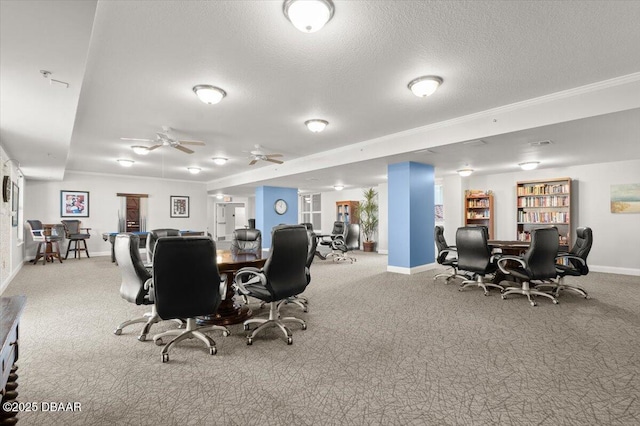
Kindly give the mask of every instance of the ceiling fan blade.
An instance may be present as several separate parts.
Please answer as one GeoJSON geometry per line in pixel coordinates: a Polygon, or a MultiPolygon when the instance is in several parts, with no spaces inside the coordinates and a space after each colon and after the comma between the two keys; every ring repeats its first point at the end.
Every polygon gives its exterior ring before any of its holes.
{"type": "Polygon", "coordinates": [[[284,155],[282,154],[270,154],[266,155],[266,157],[271,158],[277,157],[281,157],[284,155]]]}
{"type": "Polygon", "coordinates": [[[185,145],[195,145],[204,146],[207,144],[201,141],[179,140],[178,140],[179,143],[185,145]]]}
{"type": "Polygon", "coordinates": [[[190,154],[194,153],[194,151],[185,147],[184,147],[180,145],[174,145],[174,149],[175,148],[184,152],[188,154],[190,154]]]}
{"type": "Polygon", "coordinates": [[[249,164],[249,165],[253,165],[257,163],[258,160],[257,159],[253,159],[249,164]]]}
{"type": "Polygon", "coordinates": [[[154,140],[149,139],[133,138],[120,138],[121,140],[134,141],[140,141],[149,142],[153,142],[154,140]]]}
{"type": "Polygon", "coordinates": [[[273,159],[269,158],[266,158],[265,161],[273,162],[274,163],[279,164],[283,164],[283,161],[273,159]]]}
{"type": "Polygon", "coordinates": [[[158,144],[147,148],[149,152],[150,151],[153,150],[162,146],[164,145],[162,144],[158,144]]]}

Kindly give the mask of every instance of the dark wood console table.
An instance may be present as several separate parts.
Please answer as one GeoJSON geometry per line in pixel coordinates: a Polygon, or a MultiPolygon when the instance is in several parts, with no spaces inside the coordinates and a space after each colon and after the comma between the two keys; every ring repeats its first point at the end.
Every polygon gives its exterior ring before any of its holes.
{"type": "Polygon", "coordinates": [[[18,359],[18,336],[20,319],[26,303],[26,296],[1,297],[0,300],[0,380],[0,426],[13,425],[18,421],[17,416],[17,411],[6,411],[2,408],[4,403],[16,401],[18,394],[17,390],[18,368],[15,364],[18,359]]]}

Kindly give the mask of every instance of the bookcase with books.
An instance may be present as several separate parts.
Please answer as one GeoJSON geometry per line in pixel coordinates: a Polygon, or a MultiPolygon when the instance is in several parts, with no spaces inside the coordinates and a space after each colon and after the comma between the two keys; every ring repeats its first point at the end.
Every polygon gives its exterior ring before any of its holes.
{"type": "Polygon", "coordinates": [[[547,226],[556,226],[559,233],[559,241],[562,246],[571,246],[571,178],[557,178],[541,180],[517,182],[517,240],[522,241],[531,241],[531,229],[547,226]]]}
{"type": "Polygon", "coordinates": [[[359,201],[336,201],[336,220],[344,222],[347,224],[352,223],[359,223],[358,209],[359,205],[359,201]]]}
{"type": "Polygon", "coordinates": [[[479,225],[483,225],[487,227],[489,232],[489,239],[493,239],[494,227],[494,217],[493,194],[491,191],[474,190],[465,190],[464,213],[464,222],[465,226],[479,225]]]}

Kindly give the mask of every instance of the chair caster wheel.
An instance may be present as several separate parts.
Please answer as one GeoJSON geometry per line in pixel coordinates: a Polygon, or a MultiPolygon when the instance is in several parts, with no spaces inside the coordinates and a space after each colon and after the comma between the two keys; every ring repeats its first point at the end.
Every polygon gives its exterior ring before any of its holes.
{"type": "Polygon", "coordinates": [[[588,296],[583,297],[588,300],[592,298],[591,297],[587,295],[588,296]]]}
{"type": "Polygon", "coordinates": [[[146,341],[146,336],[147,335],[143,334],[139,336],[138,337],[137,339],[142,342],[146,341]]]}
{"type": "Polygon", "coordinates": [[[222,334],[224,336],[222,337],[227,337],[231,334],[228,330],[224,330],[222,334]]]}
{"type": "Polygon", "coordinates": [[[502,294],[501,297],[504,301],[506,299],[506,295],[504,294],[502,294]]]}
{"type": "Polygon", "coordinates": [[[249,324],[243,324],[243,327],[244,331],[248,331],[249,329],[249,324]]]}
{"type": "Polygon", "coordinates": [[[114,334],[119,336],[120,335],[122,334],[122,329],[118,328],[114,330],[114,334]]]}
{"type": "Polygon", "coordinates": [[[484,292],[484,296],[489,296],[489,293],[488,292],[484,292]]]}
{"type": "Polygon", "coordinates": [[[302,330],[306,330],[307,328],[306,322],[305,324],[302,324],[301,328],[302,330]]]}
{"type": "Polygon", "coordinates": [[[252,338],[247,338],[247,345],[252,345],[253,341],[252,338]]]}
{"type": "Polygon", "coordinates": [[[165,363],[169,361],[169,354],[167,353],[163,353],[162,356],[162,362],[165,363]]]}
{"type": "Polygon", "coordinates": [[[307,310],[309,309],[305,308],[304,307],[303,312],[307,313],[309,311],[307,310]]]}
{"type": "Polygon", "coordinates": [[[458,291],[462,292],[463,290],[463,288],[461,287],[457,289],[459,290],[458,291]]]}
{"type": "Polygon", "coordinates": [[[559,302],[558,301],[554,299],[553,301],[552,299],[553,304],[557,305],[559,302]]]}
{"type": "Polygon", "coordinates": [[[157,339],[154,339],[154,341],[155,345],[160,346],[164,345],[163,344],[163,342],[161,338],[157,339]]]}
{"type": "Polygon", "coordinates": [[[287,339],[287,343],[288,345],[292,345],[293,342],[292,337],[288,337],[287,339]]]}
{"type": "Polygon", "coordinates": [[[214,347],[210,347],[209,350],[210,355],[216,355],[217,351],[218,350],[214,347]]]}
{"type": "Polygon", "coordinates": [[[538,305],[534,302],[530,302],[531,306],[534,307],[538,305]]]}

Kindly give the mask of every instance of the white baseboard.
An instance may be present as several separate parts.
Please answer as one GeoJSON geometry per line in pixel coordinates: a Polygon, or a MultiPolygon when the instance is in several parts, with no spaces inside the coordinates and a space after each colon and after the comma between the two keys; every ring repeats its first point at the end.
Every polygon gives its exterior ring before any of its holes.
{"type": "Polygon", "coordinates": [[[426,264],[410,268],[387,265],[387,271],[389,272],[410,275],[427,271],[433,269],[437,266],[437,263],[432,263],[426,264]]]}
{"type": "Polygon", "coordinates": [[[640,269],[630,268],[624,268],[604,266],[593,265],[589,265],[590,271],[616,274],[636,276],[640,276],[640,269]]]}
{"type": "Polygon", "coordinates": [[[23,266],[23,263],[20,263],[18,266],[11,274],[3,283],[0,283],[0,295],[1,295],[15,277],[19,271],[20,271],[23,266]]]}

